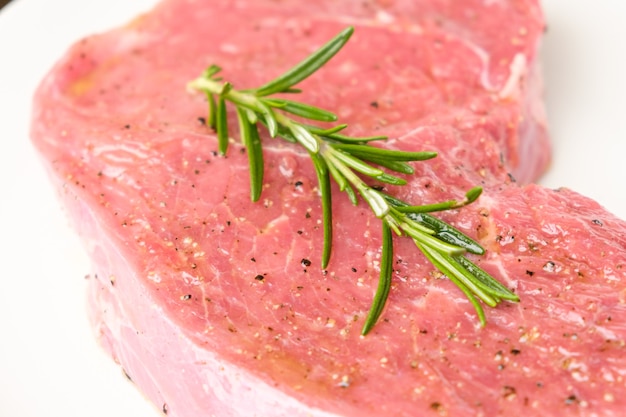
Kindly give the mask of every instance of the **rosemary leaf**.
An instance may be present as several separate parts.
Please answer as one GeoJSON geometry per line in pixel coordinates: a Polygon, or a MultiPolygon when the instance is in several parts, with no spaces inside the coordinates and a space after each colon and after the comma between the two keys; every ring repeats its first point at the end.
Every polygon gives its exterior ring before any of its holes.
{"type": "Polygon", "coordinates": [[[344,191],[346,192],[349,198],[349,199],[354,206],[357,206],[358,204],[358,199],[356,193],[352,187],[348,184],[344,191]]]}
{"type": "Polygon", "coordinates": [[[294,94],[301,93],[302,91],[301,89],[295,88],[289,88],[280,92],[283,92],[281,93],[294,94]]]}
{"type": "Polygon", "coordinates": [[[332,243],[332,193],[330,183],[330,177],[328,167],[322,158],[320,158],[318,154],[310,153],[310,156],[315,168],[320,192],[322,210],[323,224],[323,246],[322,261],[321,263],[322,269],[326,269],[330,259],[332,243]]]}
{"type": "Polygon", "coordinates": [[[386,222],[382,222],[382,250],[380,266],[379,280],[376,292],[373,301],[361,332],[363,336],[367,335],[376,323],[380,316],[384,308],[387,301],[391,286],[393,259],[393,242],[391,229],[386,222]]]}
{"type": "Polygon", "coordinates": [[[348,125],[346,124],[342,124],[326,129],[322,129],[316,126],[308,125],[305,126],[310,132],[319,136],[326,136],[337,133],[338,132],[345,129],[348,125]]]}
{"type": "Polygon", "coordinates": [[[327,138],[341,143],[352,144],[364,144],[368,142],[386,140],[388,136],[380,136],[358,137],[352,137],[334,133],[326,135],[321,135],[327,138]]]}
{"type": "Polygon", "coordinates": [[[252,110],[247,108],[243,108],[246,112],[246,116],[248,120],[251,124],[255,124],[258,122],[258,118],[257,113],[256,113],[252,110]]]}
{"type": "Polygon", "coordinates": [[[475,187],[466,192],[466,200],[459,202],[456,200],[452,200],[428,205],[412,206],[397,206],[398,211],[405,213],[428,213],[438,211],[442,211],[459,208],[472,203],[482,194],[482,187],[475,187]]]}
{"type": "Polygon", "coordinates": [[[215,65],[211,65],[204,71],[203,76],[205,78],[214,78],[214,76],[222,70],[219,66],[215,65]]]}
{"type": "Polygon", "coordinates": [[[407,216],[414,219],[432,229],[436,231],[435,235],[444,242],[461,247],[471,253],[479,255],[483,255],[485,251],[483,247],[480,244],[449,224],[427,213],[415,214],[408,213],[407,216]]]}
{"type": "Polygon", "coordinates": [[[337,144],[335,147],[353,155],[358,157],[365,158],[371,157],[373,158],[394,161],[422,161],[434,158],[438,155],[434,152],[408,152],[378,148],[371,146],[366,146],[354,144],[337,144]]]}
{"type": "Polygon", "coordinates": [[[384,173],[383,174],[375,177],[372,177],[380,181],[388,184],[395,185],[400,185],[398,186],[406,185],[406,180],[399,178],[395,176],[384,173]]]}
{"type": "Polygon", "coordinates": [[[413,214],[422,213],[428,213],[438,211],[443,211],[451,209],[457,205],[457,200],[451,200],[449,201],[443,202],[427,205],[413,206],[409,206],[397,207],[397,210],[403,213],[415,213],[413,214]]]}
{"type": "Polygon", "coordinates": [[[257,96],[265,96],[290,90],[293,86],[304,80],[319,69],[335,55],[345,44],[349,39],[354,31],[354,27],[348,27],[342,31],[322,47],[286,72],[280,76],[260,87],[255,92],[257,96]]]}
{"type": "Polygon", "coordinates": [[[269,133],[272,138],[276,137],[278,130],[278,123],[274,114],[270,107],[261,101],[258,101],[257,105],[261,114],[262,118],[266,125],[269,133]]]}
{"type": "Polygon", "coordinates": [[[218,93],[222,96],[226,96],[233,88],[233,85],[230,83],[228,82],[226,82],[222,85],[222,89],[220,93],[218,93]]]}
{"type": "Polygon", "coordinates": [[[381,160],[373,158],[361,158],[363,159],[396,172],[409,175],[414,173],[413,167],[407,163],[402,161],[381,160]]]}
{"type": "Polygon", "coordinates": [[[208,115],[207,119],[206,124],[211,128],[215,130],[216,128],[216,121],[217,105],[214,94],[210,93],[206,94],[209,107],[208,115]]]}
{"type": "Polygon", "coordinates": [[[293,135],[298,141],[301,145],[305,147],[309,152],[313,153],[317,153],[319,150],[319,145],[317,141],[313,135],[305,128],[301,125],[297,123],[291,123],[290,130],[293,135]]]}
{"type": "Polygon", "coordinates": [[[438,239],[436,235],[427,234],[420,231],[416,233],[413,227],[415,225],[404,223],[403,225],[403,229],[410,237],[428,247],[440,253],[448,255],[461,255],[465,253],[465,249],[459,246],[453,245],[439,239],[438,239]]]}
{"type": "Polygon", "coordinates": [[[280,99],[266,99],[268,98],[262,100],[269,106],[278,108],[286,112],[312,120],[328,122],[337,121],[337,116],[333,113],[317,107],[293,101],[280,99]]]}
{"type": "Polygon", "coordinates": [[[486,272],[464,256],[456,259],[467,271],[475,277],[477,281],[491,292],[495,296],[501,299],[515,302],[519,302],[519,297],[508,289],[486,272]]]}
{"type": "Polygon", "coordinates": [[[375,216],[381,219],[388,214],[391,208],[379,192],[372,188],[368,187],[361,187],[360,190],[361,194],[370,206],[375,216]]]}
{"type": "Polygon", "coordinates": [[[470,204],[477,200],[478,198],[482,193],[482,187],[478,186],[467,191],[466,196],[466,202],[464,202],[464,205],[470,204]]]}
{"type": "Polygon", "coordinates": [[[350,186],[347,179],[345,177],[333,164],[327,164],[327,167],[331,175],[337,184],[341,192],[345,191],[350,186]]]}
{"type": "Polygon", "coordinates": [[[247,149],[249,164],[250,188],[251,200],[255,202],[259,200],[262,191],[264,170],[264,163],[260,138],[256,124],[250,123],[247,117],[247,113],[245,109],[237,108],[237,112],[239,123],[240,133],[243,142],[247,149]]]}
{"type": "Polygon", "coordinates": [[[218,145],[219,151],[222,155],[226,154],[228,147],[228,140],[229,142],[228,132],[227,117],[225,100],[221,95],[218,99],[216,111],[216,128],[218,139],[218,145]]]}
{"type": "Polygon", "coordinates": [[[331,153],[336,159],[340,161],[344,164],[363,174],[371,177],[375,177],[383,175],[383,171],[380,170],[369,165],[361,160],[341,151],[336,151],[331,153]]]}

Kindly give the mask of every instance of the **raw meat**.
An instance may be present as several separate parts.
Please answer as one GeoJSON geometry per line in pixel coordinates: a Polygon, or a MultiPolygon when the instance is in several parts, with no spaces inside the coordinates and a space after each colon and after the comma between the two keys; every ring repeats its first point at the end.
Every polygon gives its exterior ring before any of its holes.
{"type": "Polygon", "coordinates": [[[626,224],[575,192],[516,185],[534,180],[546,167],[549,159],[537,56],[544,21],[537,1],[270,1],[216,1],[166,0],[151,12],[118,29],[79,41],[44,80],[35,98],[32,137],[94,262],[89,294],[91,317],[103,345],[157,408],[169,416],[448,416],[547,415],[612,416],[626,409],[626,290],[623,267],[626,261],[626,224]],[[227,157],[216,156],[216,136],[198,121],[207,112],[203,96],[185,91],[185,84],[213,62],[223,66],[225,76],[239,88],[257,86],[294,64],[348,24],[356,26],[354,38],[328,66],[303,84],[302,100],[336,111],[354,134],[387,134],[386,147],[409,150],[436,150],[440,157],[418,164],[411,185],[392,191],[408,201],[431,202],[460,197],[468,188],[481,183],[486,191],[476,204],[441,216],[483,243],[489,253],[476,261],[520,295],[521,302],[487,310],[488,327],[480,328],[472,307],[450,282],[437,274],[407,239],[397,239],[393,287],[383,319],[367,337],[358,336],[376,285],[380,238],[380,224],[363,205],[354,208],[343,195],[335,195],[335,249],[328,271],[319,270],[321,247],[320,210],[313,170],[303,150],[265,137],[266,181],[261,203],[249,202],[246,157],[234,143],[227,157]]]}

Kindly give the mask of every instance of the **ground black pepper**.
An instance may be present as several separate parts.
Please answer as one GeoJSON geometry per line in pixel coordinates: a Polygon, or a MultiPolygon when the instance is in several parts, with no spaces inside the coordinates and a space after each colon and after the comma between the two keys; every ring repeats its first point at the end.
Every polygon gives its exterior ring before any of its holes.
{"type": "Polygon", "coordinates": [[[516,391],[515,387],[514,387],[506,385],[503,388],[503,397],[508,399],[513,397],[516,395],[516,391]]]}
{"type": "Polygon", "coordinates": [[[443,406],[442,405],[442,404],[438,402],[434,402],[430,404],[430,408],[437,411],[441,410],[443,406]]]}

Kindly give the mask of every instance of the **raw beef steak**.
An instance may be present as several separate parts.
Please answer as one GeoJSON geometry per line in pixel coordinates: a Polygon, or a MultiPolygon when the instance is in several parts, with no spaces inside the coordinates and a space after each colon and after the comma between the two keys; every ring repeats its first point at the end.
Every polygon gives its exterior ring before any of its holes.
{"type": "Polygon", "coordinates": [[[156,407],[171,416],[317,417],[558,415],[617,416],[626,408],[626,283],[626,224],[575,192],[516,185],[534,180],[545,168],[549,159],[536,54],[544,23],[538,1],[429,0],[413,1],[218,1],[166,0],[149,13],[118,29],[79,41],[47,76],[35,97],[32,137],[94,262],[89,294],[91,317],[103,345],[156,407]],[[489,253],[476,261],[519,295],[522,302],[487,310],[488,325],[481,329],[473,309],[457,288],[434,270],[408,239],[396,239],[392,290],[382,320],[366,338],[359,335],[377,283],[380,240],[380,223],[363,204],[354,208],[342,194],[334,197],[335,248],[328,271],[319,270],[322,236],[315,173],[303,150],[264,136],[266,178],[261,203],[250,203],[246,157],[235,143],[226,157],[217,156],[216,137],[198,120],[207,114],[204,96],[186,91],[185,84],[214,62],[224,68],[224,76],[238,88],[259,86],[306,56],[348,24],[357,27],[352,40],[325,68],[302,84],[301,100],[336,111],[354,135],[386,134],[391,138],[381,146],[397,149],[438,151],[439,158],[418,164],[410,185],[390,191],[409,201],[426,203],[461,197],[473,185],[483,185],[486,191],[476,204],[441,216],[483,243],[489,253]]]}

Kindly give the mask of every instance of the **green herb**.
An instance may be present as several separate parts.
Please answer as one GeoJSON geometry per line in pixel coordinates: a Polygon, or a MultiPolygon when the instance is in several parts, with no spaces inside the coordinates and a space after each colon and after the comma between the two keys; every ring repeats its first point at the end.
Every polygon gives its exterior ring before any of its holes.
{"type": "Polygon", "coordinates": [[[413,205],[395,198],[367,184],[363,179],[368,177],[383,183],[398,185],[407,184],[404,179],[389,173],[411,174],[415,171],[408,162],[421,161],[437,157],[434,152],[407,152],[383,149],[372,146],[368,142],[384,140],[385,136],[353,137],[342,134],[347,125],[342,124],[324,128],[307,124],[299,120],[333,122],[338,119],[334,113],[311,105],[269,96],[278,93],[298,93],[296,85],[317,71],[343,47],[353,33],[353,28],[348,27],[310,56],[277,78],[256,89],[238,90],[216,76],[222,69],[212,65],[198,78],[189,83],[189,88],[206,93],[209,106],[208,125],[216,131],[220,153],[227,153],[229,134],[226,113],[226,102],[235,106],[241,139],[248,152],[250,169],[251,199],[256,202],[261,196],[264,168],[259,124],[263,124],[272,138],[277,137],[300,145],[307,150],[317,175],[321,198],[324,229],[324,247],[322,257],[322,268],[327,268],[331,254],[332,231],[331,178],[338,184],[340,190],[346,192],[352,203],[357,205],[359,195],[370,207],[382,225],[382,251],[379,284],[362,331],[364,335],[372,329],[383,311],[390,291],[393,260],[393,235],[408,236],[435,267],[459,287],[476,309],[480,322],[484,327],[486,320],[480,301],[494,308],[501,300],[520,301],[517,296],[464,256],[467,252],[481,256],[485,251],[478,243],[450,225],[429,214],[436,211],[456,209],[471,203],[480,196],[482,190],[479,186],[468,191],[464,200],[459,202],[453,200],[431,205],[413,205]],[[289,115],[298,116],[298,121],[289,115]]]}

